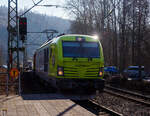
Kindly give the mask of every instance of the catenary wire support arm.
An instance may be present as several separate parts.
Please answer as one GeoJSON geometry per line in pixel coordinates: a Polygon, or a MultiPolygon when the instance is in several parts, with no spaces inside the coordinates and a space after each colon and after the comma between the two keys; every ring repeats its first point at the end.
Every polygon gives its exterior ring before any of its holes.
{"type": "Polygon", "coordinates": [[[36,3],[33,1],[34,5],[22,14],[18,17],[20,17],[24,15],[34,8],[35,6],[39,6],[37,5],[43,1],[44,0],[40,0],[40,1],[36,3]]]}

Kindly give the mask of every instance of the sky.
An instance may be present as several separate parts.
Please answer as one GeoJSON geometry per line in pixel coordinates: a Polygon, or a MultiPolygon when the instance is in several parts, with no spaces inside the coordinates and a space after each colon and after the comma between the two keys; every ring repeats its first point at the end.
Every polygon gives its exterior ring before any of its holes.
{"type": "MultiPolygon", "coordinates": [[[[65,19],[69,19],[69,12],[68,12],[64,9],[63,8],[49,7],[37,6],[35,7],[30,11],[34,12],[44,14],[51,16],[55,16],[60,17],[65,19]]],[[[41,0],[32,0],[34,1],[30,0],[18,0],[18,7],[19,11],[21,9],[27,9],[33,6],[34,5],[33,1],[36,3],[41,0]]],[[[44,0],[38,5],[58,5],[62,6],[64,5],[66,0],[44,0]]],[[[8,0],[0,0],[0,5],[3,5],[8,6],[8,0]]]]}

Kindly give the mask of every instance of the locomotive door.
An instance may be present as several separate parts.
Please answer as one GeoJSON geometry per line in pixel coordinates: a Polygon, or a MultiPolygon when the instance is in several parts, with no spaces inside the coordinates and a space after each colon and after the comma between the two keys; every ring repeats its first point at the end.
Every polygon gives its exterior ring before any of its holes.
{"type": "Polygon", "coordinates": [[[50,60],[49,66],[49,70],[51,75],[55,75],[56,62],[55,55],[55,47],[54,46],[50,46],[50,56],[49,60],[50,60]]]}
{"type": "Polygon", "coordinates": [[[49,49],[47,48],[45,49],[44,50],[44,72],[48,72],[48,66],[49,62],[48,64],[49,58],[49,49]]]}

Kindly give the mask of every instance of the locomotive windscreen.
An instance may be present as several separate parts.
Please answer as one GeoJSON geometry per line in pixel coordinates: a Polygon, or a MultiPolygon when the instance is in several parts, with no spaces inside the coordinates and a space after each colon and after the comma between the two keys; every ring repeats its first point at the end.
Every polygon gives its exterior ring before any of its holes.
{"type": "Polygon", "coordinates": [[[62,42],[63,48],[63,57],[72,57],[87,58],[99,58],[100,56],[100,50],[99,43],[97,42],[87,42],[83,41],[85,42],[73,41],[64,41],[62,42]]]}

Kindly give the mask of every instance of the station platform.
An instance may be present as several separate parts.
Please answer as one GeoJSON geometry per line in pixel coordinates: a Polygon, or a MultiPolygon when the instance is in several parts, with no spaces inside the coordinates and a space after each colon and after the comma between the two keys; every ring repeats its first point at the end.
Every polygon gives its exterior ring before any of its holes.
{"type": "MultiPolygon", "coordinates": [[[[11,95],[7,97],[5,96],[0,96],[0,102],[2,103],[0,107],[0,115],[5,116],[97,116],[83,107],[77,104],[70,99],[72,99],[71,96],[66,96],[55,94],[25,94],[20,96],[16,95],[11,95]]],[[[78,98],[78,96],[75,97],[78,98]]]]}

